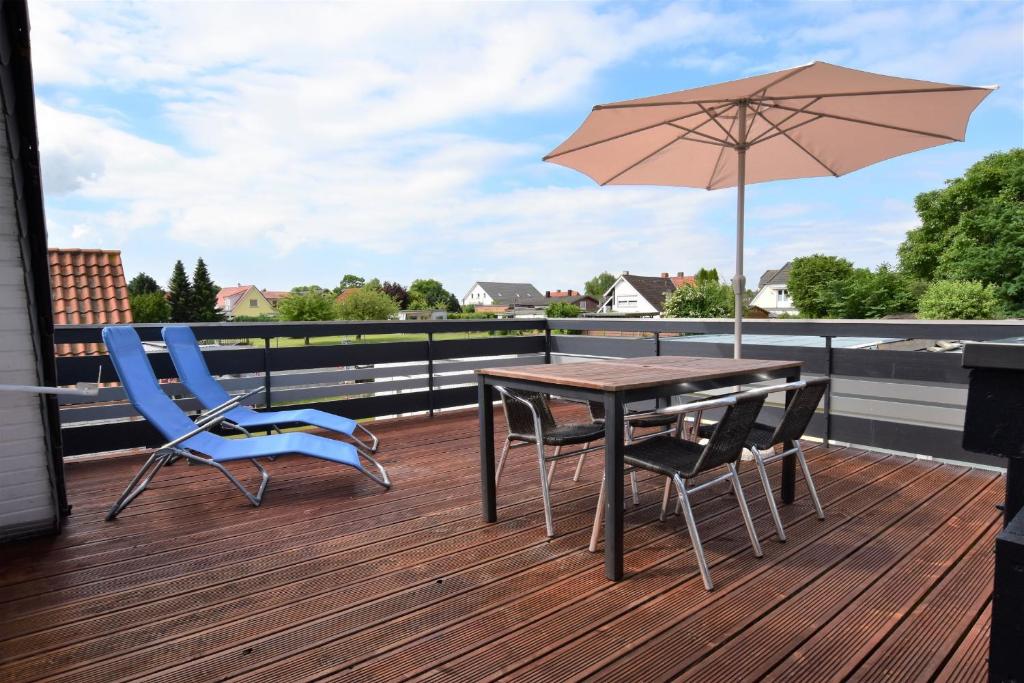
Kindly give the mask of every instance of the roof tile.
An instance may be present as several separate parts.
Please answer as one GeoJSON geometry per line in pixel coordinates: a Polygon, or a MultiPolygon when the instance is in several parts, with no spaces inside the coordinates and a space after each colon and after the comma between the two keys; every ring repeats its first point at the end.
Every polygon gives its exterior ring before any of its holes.
{"type": "MultiPolygon", "coordinates": [[[[129,323],[133,321],[120,251],[93,249],[64,249],[52,248],[48,250],[54,319],[56,325],[129,323]]],[[[94,343],[86,344],[59,344],[56,348],[57,356],[102,354],[102,345],[94,343]]]]}

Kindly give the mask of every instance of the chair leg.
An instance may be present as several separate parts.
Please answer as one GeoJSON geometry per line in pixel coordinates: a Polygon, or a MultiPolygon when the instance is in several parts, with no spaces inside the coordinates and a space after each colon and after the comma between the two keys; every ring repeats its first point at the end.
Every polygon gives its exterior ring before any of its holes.
{"type": "MultiPolygon", "coordinates": [[[[547,482],[549,487],[550,487],[556,467],[558,461],[557,460],[552,460],[549,466],[547,476],[547,482]]],[[[557,458],[560,454],[561,450],[561,446],[556,446],[554,452],[554,457],[557,458]]]]}
{"type": "Polygon", "coordinates": [[[634,506],[638,506],[640,504],[637,478],[635,470],[629,473],[630,483],[632,495],[632,499],[634,506]]]}
{"type": "Polygon", "coordinates": [[[756,556],[762,557],[763,553],[742,489],[738,473],[734,463],[730,463],[731,478],[736,498],[756,556]]]}
{"type": "MultiPolygon", "coordinates": [[[[573,481],[578,482],[581,472],[587,453],[583,452],[579,457],[575,472],[573,477],[573,481]]],[[[588,449],[590,446],[590,442],[586,442],[583,449],[588,449]]]]}
{"type": "Polygon", "coordinates": [[[537,443],[539,470],[542,490],[546,531],[548,537],[552,537],[555,535],[552,517],[551,501],[548,483],[548,477],[545,466],[546,464],[545,449],[543,443],[537,443]]]}
{"type": "Polygon", "coordinates": [[[685,482],[676,474],[673,479],[676,486],[691,541],[706,590],[712,591],[713,585],[694,517],[686,491],[685,482]]]}
{"type": "Polygon", "coordinates": [[[597,507],[593,524],[589,547],[590,552],[596,552],[602,524],[603,518],[605,498],[606,494],[605,489],[605,479],[602,477],[597,507]]]}
{"type": "Polygon", "coordinates": [[[255,495],[251,493],[236,479],[234,475],[219,462],[196,459],[196,461],[211,465],[220,471],[237,488],[242,492],[253,506],[257,507],[261,504],[263,495],[269,481],[269,474],[256,459],[250,459],[250,462],[257,468],[261,475],[261,482],[255,495]]]}
{"type": "Polygon", "coordinates": [[[776,503],[773,494],[763,459],[759,449],[752,447],[751,450],[759,476],[761,482],[764,489],[767,502],[776,528],[778,540],[783,543],[787,540],[784,529],[776,503]]]}
{"type": "Polygon", "coordinates": [[[671,493],[672,479],[666,476],[665,480],[661,511],[659,519],[660,521],[664,522],[668,513],[668,506],[671,493]]]}
{"type": "Polygon", "coordinates": [[[801,468],[808,488],[809,494],[813,503],[818,519],[824,520],[825,516],[803,452],[798,441],[796,444],[796,456],[801,468]]]}
{"type": "Polygon", "coordinates": [[[500,483],[500,478],[506,458],[510,448],[510,439],[507,437],[504,443],[499,460],[497,464],[495,476],[495,484],[500,483]]]}
{"type": "Polygon", "coordinates": [[[136,498],[142,493],[161,468],[171,460],[180,457],[176,451],[159,449],[152,453],[110,509],[105,517],[106,521],[112,521],[136,498]]]}

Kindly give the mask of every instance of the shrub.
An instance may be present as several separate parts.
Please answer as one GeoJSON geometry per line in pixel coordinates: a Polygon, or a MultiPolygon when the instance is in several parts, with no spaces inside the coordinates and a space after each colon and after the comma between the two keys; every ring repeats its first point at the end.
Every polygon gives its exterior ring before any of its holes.
{"type": "Polygon", "coordinates": [[[1001,318],[1002,314],[997,288],[977,281],[964,281],[940,280],[930,284],[919,301],[919,317],[926,319],[959,319],[968,320],[1001,318]]]}
{"type": "Polygon", "coordinates": [[[734,309],[734,299],[731,287],[709,278],[690,286],[685,285],[677,289],[667,297],[663,311],[664,317],[699,318],[714,318],[731,316],[734,309]]]}
{"type": "Polygon", "coordinates": [[[367,287],[361,287],[345,298],[337,308],[337,313],[340,318],[346,320],[385,320],[397,314],[399,307],[393,298],[379,289],[367,287]]]}
{"type": "Polygon", "coordinates": [[[578,318],[582,311],[577,305],[565,302],[553,302],[546,307],[545,313],[548,318],[578,318]]]}

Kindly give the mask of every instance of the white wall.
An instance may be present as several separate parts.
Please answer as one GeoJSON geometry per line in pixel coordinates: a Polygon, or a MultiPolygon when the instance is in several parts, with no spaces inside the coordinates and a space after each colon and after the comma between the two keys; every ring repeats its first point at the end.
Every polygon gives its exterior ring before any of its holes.
{"type": "MultiPolygon", "coordinates": [[[[35,394],[0,392],[0,539],[55,528],[57,524],[57,507],[45,434],[42,400],[35,394]]],[[[19,240],[19,227],[14,206],[14,192],[4,118],[0,117],[0,384],[39,385],[42,381],[37,364],[27,293],[28,283],[19,240]]]]}
{"type": "Polygon", "coordinates": [[[797,309],[793,306],[791,298],[788,295],[788,289],[786,285],[765,285],[755,296],[751,301],[751,305],[759,307],[770,312],[781,313],[796,313],[797,309]]]}
{"type": "Polygon", "coordinates": [[[646,299],[639,295],[636,289],[626,281],[620,277],[611,288],[611,295],[607,307],[600,309],[605,312],[628,313],[659,313],[658,309],[651,305],[646,299]]]}
{"type": "Polygon", "coordinates": [[[474,305],[493,305],[493,299],[477,284],[474,285],[464,298],[463,297],[462,304],[463,306],[474,305]]]}

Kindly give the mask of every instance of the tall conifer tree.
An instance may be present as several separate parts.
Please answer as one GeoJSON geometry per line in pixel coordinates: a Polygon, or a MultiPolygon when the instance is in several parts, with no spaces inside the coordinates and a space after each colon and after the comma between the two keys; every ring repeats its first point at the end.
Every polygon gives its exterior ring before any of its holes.
{"type": "Polygon", "coordinates": [[[198,322],[214,322],[224,319],[221,313],[217,308],[217,295],[219,290],[212,281],[205,263],[200,257],[196,264],[192,279],[192,320],[198,322]]]}
{"type": "Polygon", "coordinates": [[[170,322],[192,322],[193,306],[192,288],[182,262],[178,260],[174,266],[171,278],[168,284],[168,302],[170,306],[170,322]]]}

